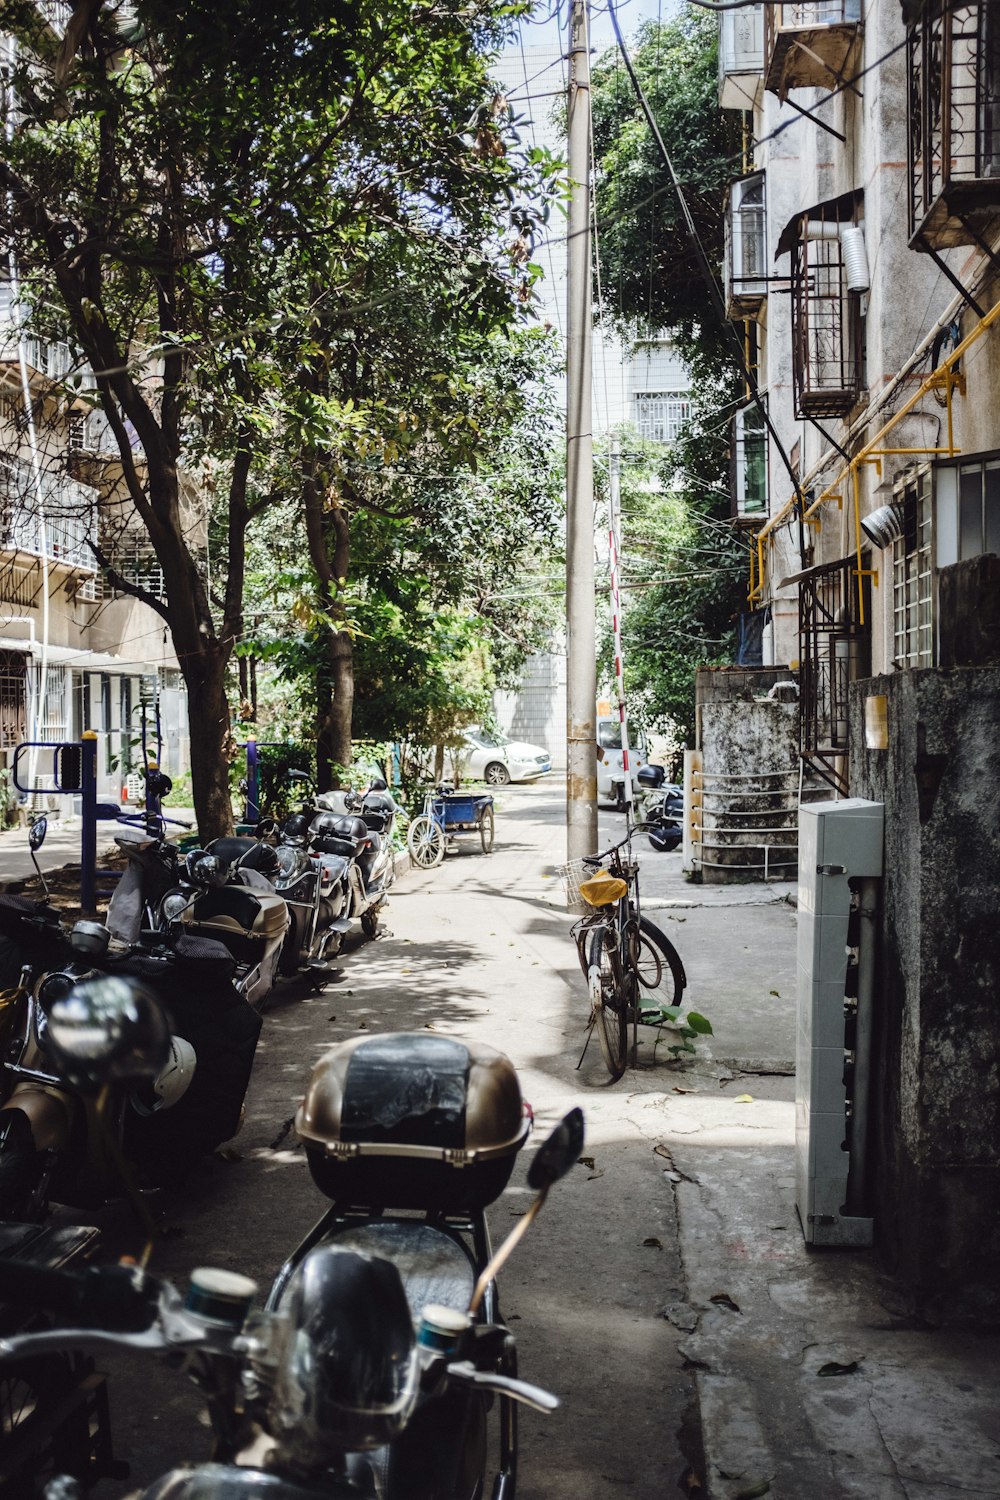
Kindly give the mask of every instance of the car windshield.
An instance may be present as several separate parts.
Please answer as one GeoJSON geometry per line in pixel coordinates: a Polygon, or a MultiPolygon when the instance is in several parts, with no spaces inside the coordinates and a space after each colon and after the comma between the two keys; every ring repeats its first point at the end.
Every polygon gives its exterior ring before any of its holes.
{"type": "Polygon", "coordinates": [[[511,742],[503,734],[480,729],[468,730],[469,738],[478,746],[489,749],[504,747],[511,742]]]}

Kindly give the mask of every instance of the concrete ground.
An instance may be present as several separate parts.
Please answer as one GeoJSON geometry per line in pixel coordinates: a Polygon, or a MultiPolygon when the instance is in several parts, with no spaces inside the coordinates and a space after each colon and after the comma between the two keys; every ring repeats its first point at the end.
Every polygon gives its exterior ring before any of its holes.
{"type": "MultiPolygon", "coordinates": [[[[715,1032],[693,1068],[671,1064],[647,1032],[637,1067],[609,1086],[595,1039],[579,1072],[588,1006],[554,867],[564,856],[563,787],[554,781],[498,794],[496,849],[487,858],[471,840],[433,872],[407,872],[395,889],[380,939],[352,942],[338,980],[317,997],[285,984],[266,1016],[244,1130],[230,1149],[199,1167],[183,1195],[162,1204],[170,1231],[155,1252],[154,1269],[181,1281],[195,1264],[237,1267],[266,1286],[286,1254],[324,1207],[290,1127],[310,1065],[329,1044],[364,1031],[428,1029],[497,1046],[512,1056],[537,1117],[536,1141],[570,1104],[582,1104],[588,1121],[585,1152],[501,1277],[503,1309],[518,1340],[522,1373],[561,1394],[563,1407],[550,1419],[527,1413],[522,1424],[521,1500],[592,1500],[618,1494],[652,1500],[676,1493],[732,1500],[770,1494],[785,1500],[1000,1495],[997,1345],[987,1337],[964,1339],[913,1324],[864,1252],[806,1252],[793,1205],[794,912],[788,886],[696,887],[683,881],[678,855],[641,854],[645,909],[676,943],[689,974],[688,1003],[710,1017],[715,1032]]],[[[208,1451],[198,1400],[178,1374],[128,1357],[110,1362],[117,1447],[133,1464],[131,1488],[208,1451]]],[[[528,1202],[523,1159],[490,1216],[495,1240],[511,1227],[528,1202]]],[[[137,1234],[124,1215],[107,1213],[103,1221],[110,1250],[137,1249],[137,1234]]],[[[621,819],[607,813],[601,825],[607,844],[620,835],[621,819]]]]}

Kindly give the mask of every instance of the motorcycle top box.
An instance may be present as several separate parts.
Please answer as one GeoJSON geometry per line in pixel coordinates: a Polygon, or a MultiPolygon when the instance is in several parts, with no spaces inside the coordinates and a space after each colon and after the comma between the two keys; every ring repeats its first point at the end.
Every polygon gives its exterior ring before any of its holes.
{"type": "Polygon", "coordinates": [[[314,1181],[324,1195],[343,1206],[420,1209],[455,1214],[478,1210],[499,1197],[509,1179],[516,1155],[531,1130],[517,1075],[509,1059],[492,1048],[424,1034],[393,1034],[353,1039],[332,1048],[316,1065],[295,1122],[314,1181]]]}

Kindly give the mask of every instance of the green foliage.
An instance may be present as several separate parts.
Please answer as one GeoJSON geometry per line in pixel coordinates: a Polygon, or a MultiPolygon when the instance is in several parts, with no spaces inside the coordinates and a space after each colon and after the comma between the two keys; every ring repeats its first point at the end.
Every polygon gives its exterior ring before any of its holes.
{"type": "MultiPolygon", "coordinates": [[[[601,258],[608,320],[628,335],[642,329],[648,337],[668,328],[697,375],[729,365],[731,357],[699,269],[671,180],[615,48],[595,66],[592,89],[597,170],[596,203],[601,230],[601,258]]],[[[687,6],[675,21],[644,23],[630,47],[631,58],[680,180],[711,267],[720,266],[723,252],[723,202],[727,183],[738,173],[740,143],[738,115],[718,108],[718,22],[712,15],[687,6]]]]}

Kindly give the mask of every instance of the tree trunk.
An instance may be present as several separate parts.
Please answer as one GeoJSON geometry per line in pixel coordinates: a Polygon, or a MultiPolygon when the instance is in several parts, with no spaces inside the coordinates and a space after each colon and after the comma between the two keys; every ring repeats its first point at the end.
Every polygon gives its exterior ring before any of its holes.
{"type": "Polygon", "coordinates": [[[229,783],[229,764],[225,749],[229,728],[229,709],[226,693],[226,673],[228,653],[218,648],[181,659],[188,694],[192,782],[197,826],[202,843],[233,833],[233,821],[229,783]]]}
{"type": "Polygon", "coordinates": [[[328,631],[324,661],[320,669],[317,687],[316,770],[318,790],[328,790],[335,782],[333,766],[349,766],[352,756],[352,728],[354,689],[353,640],[346,627],[347,617],[340,593],[350,567],[350,533],[348,516],[341,503],[325,509],[324,497],[315,471],[305,482],[303,493],[310,559],[317,574],[320,597],[326,617],[328,631]]]}

